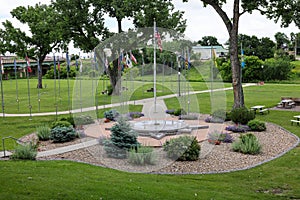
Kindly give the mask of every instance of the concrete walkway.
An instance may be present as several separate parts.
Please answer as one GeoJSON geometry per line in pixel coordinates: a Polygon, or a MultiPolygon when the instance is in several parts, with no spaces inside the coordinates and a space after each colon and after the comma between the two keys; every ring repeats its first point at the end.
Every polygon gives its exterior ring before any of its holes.
{"type": "MultiPolygon", "coordinates": [[[[92,107],[78,109],[67,111],[51,112],[37,113],[32,113],[31,116],[40,116],[59,115],[67,114],[72,113],[76,113],[92,111],[96,110],[96,105],[92,107]]],[[[234,88],[230,87],[227,87],[229,88],[223,88],[211,90],[206,90],[190,92],[189,94],[197,94],[214,92],[231,90],[234,88]]],[[[146,104],[150,102],[153,104],[153,98],[149,98],[145,99],[139,100],[125,102],[125,104],[135,104],[142,105],[146,104]]],[[[159,100],[163,100],[169,98],[175,97],[178,95],[176,94],[170,94],[172,95],[168,95],[157,97],[158,107],[160,109],[164,108],[160,106],[160,104],[163,106],[159,100]]],[[[30,113],[22,114],[9,114],[5,113],[4,116],[7,117],[30,117],[30,113]]],[[[111,104],[98,106],[98,109],[109,108],[120,106],[120,103],[114,103],[116,104],[111,104]]],[[[252,83],[248,83],[243,85],[243,87],[253,86],[258,84],[252,83]]],[[[181,96],[187,95],[187,93],[182,93],[181,96]]],[[[3,117],[3,115],[0,116],[3,117]]]]}
{"type": "MultiPolygon", "coordinates": [[[[176,97],[178,94],[173,94],[169,95],[157,97],[156,107],[153,103],[153,98],[150,98],[141,100],[131,101],[127,102],[127,104],[139,104],[143,105],[142,113],[144,113],[146,117],[153,119],[161,119],[169,116],[164,112],[167,108],[163,100],[169,98],[176,97]]],[[[94,139],[88,141],[73,145],[58,148],[42,152],[38,152],[37,157],[42,157],[60,154],[84,148],[98,144],[98,139],[94,139]]],[[[69,114],[69,111],[59,111],[61,112],[32,113],[32,116],[41,116],[54,115],[69,114]]],[[[87,108],[82,109],[72,110],[71,113],[76,113],[96,110],[96,107],[91,107],[87,108]]],[[[5,114],[6,117],[26,116],[30,116],[30,114],[5,114]]],[[[111,105],[99,106],[98,105],[98,109],[104,108],[109,108],[118,106],[121,104],[109,104],[111,105]]],[[[189,94],[196,94],[212,92],[211,90],[205,90],[201,91],[192,92],[189,94]]],[[[218,89],[212,91],[222,91],[230,90],[233,88],[231,87],[227,88],[218,89]]],[[[246,87],[255,85],[257,84],[246,84],[242,87],[246,87]]],[[[0,157],[3,157],[3,152],[1,152],[0,157]]],[[[180,95],[188,95],[184,93],[180,95]]],[[[5,154],[7,155],[10,153],[8,152],[5,154]]]]}

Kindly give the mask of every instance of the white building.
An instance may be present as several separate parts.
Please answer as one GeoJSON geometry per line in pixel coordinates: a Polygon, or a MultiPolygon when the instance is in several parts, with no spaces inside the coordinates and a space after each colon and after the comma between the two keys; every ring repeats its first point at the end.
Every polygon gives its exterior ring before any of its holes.
{"type": "Polygon", "coordinates": [[[222,57],[227,55],[229,51],[227,50],[229,49],[225,49],[221,46],[199,46],[201,45],[192,47],[192,49],[193,53],[197,54],[200,53],[201,55],[201,60],[207,60],[211,59],[212,55],[212,50],[213,48],[216,54],[216,57],[222,57]]]}

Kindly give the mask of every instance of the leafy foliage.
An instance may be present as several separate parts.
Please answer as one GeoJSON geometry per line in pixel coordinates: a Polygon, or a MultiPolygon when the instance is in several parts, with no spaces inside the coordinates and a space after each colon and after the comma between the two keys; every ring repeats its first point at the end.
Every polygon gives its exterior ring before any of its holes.
{"type": "Polygon", "coordinates": [[[18,145],[15,150],[14,153],[9,157],[12,159],[31,160],[35,160],[37,155],[37,151],[35,147],[30,143],[23,145],[18,145]]]}
{"type": "Polygon", "coordinates": [[[239,138],[239,140],[234,142],[232,145],[232,149],[235,151],[242,152],[240,153],[247,154],[253,154],[251,155],[259,154],[261,150],[261,146],[258,140],[255,135],[254,135],[250,133],[250,134],[241,135],[239,138]]]}
{"type": "Polygon", "coordinates": [[[175,110],[174,115],[177,116],[182,115],[186,115],[187,113],[183,108],[179,108],[175,110]]]}
{"type": "Polygon", "coordinates": [[[233,138],[230,134],[226,132],[226,133],[215,131],[213,132],[208,134],[208,140],[214,141],[218,141],[226,143],[231,143],[233,142],[233,138]]]}
{"type": "MultiPolygon", "coordinates": [[[[58,77],[58,72],[59,74],[60,79],[66,79],[67,77],[67,67],[65,66],[61,66],[61,70],[59,73],[57,69],[56,71],[56,77],[58,77]]],[[[47,71],[46,75],[45,73],[45,78],[50,79],[54,79],[54,67],[51,67],[51,69],[47,71]]],[[[75,67],[70,67],[69,76],[69,78],[72,78],[76,77],[76,71],[75,67]]]]}
{"type": "Polygon", "coordinates": [[[179,136],[181,137],[171,139],[164,144],[163,147],[164,151],[166,151],[169,158],[180,161],[194,161],[198,159],[199,157],[200,152],[201,148],[196,138],[195,137],[185,136],[179,136]]]}
{"type": "Polygon", "coordinates": [[[111,129],[111,138],[103,142],[105,151],[109,157],[118,158],[126,158],[127,156],[127,152],[131,149],[135,149],[140,145],[137,140],[137,134],[136,132],[132,130],[129,123],[124,120],[123,118],[119,118],[117,122],[111,129]]]}
{"type": "Polygon", "coordinates": [[[249,121],[254,119],[255,117],[255,113],[253,111],[246,109],[248,108],[243,107],[241,108],[236,108],[231,111],[231,119],[234,123],[238,124],[242,124],[244,125],[248,123],[249,121]]]}
{"type": "Polygon", "coordinates": [[[149,147],[148,147],[140,146],[142,147],[138,147],[137,150],[133,149],[130,150],[128,160],[129,158],[129,162],[138,165],[144,165],[148,164],[152,165],[155,164],[156,160],[156,156],[154,152],[153,153],[153,148],[149,147]]]}
{"type": "Polygon", "coordinates": [[[85,125],[94,123],[94,121],[91,116],[87,115],[82,115],[78,116],[75,116],[74,119],[73,119],[76,125],[85,125]]]}
{"type": "Polygon", "coordinates": [[[108,111],[106,111],[104,112],[104,116],[107,120],[108,119],[112,121],[115,121],[119,115],[119,112],[116,110],[112,109],[108,111]]]}
{"type": "Polygon", "coordinates": [[[50,139],[51,131],[50,133],[51,129],[50,130],[49,126],[45,125],[42,125],[40,126],[39,126],[36,128],[38,139],[42,141],[45,141],[50,139]]]}
{"type": "Polygon", "coordinates": [[[264,122],[257,120],[252,120],[247,123],[249,124],[247,124],[252,131],[264,131],[266,130],[266,126],[264,122]]]}
{"type": "Polygon", "coordinates": [[[56,127],[67,127],[71,126],[71,123],[67,121],[54,121],[51,125],[51,129],[55,128],[56,127]]]}
{"type": "Polygon", "coordinates": [[[65,126],[58,126],[52,129],[51,130],[51,135],[50,139],[54,141],[53,142],[61,143],[66,142],[73,140],[78,136],[75,130],[72,126],[67,127],[65,126]]]}
{"type": "Polygon", "coordinates": [[[227,126],[225,129],[225,130],[234,132],[235,133],[242,133],[252,130],[246,125],[234,125],[232,126],[227,126]]]}

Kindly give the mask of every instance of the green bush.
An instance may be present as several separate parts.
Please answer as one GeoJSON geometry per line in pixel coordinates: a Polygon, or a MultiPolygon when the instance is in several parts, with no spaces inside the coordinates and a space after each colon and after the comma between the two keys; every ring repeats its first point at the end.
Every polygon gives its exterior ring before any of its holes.
{"type": "Polygon", "coordinates": [[[37,134],[39,140],[44,141],[45,141],[50,139],[51,132],[50,134],[51,129],[46,125],[43,125],[39,126],[36,128],[37,134]]]}
{"type": "Polygon", "coordinates": [[[108,95],[112,95],[113,91],[113,87],[110,85],[108,85],[107,88],[107,93],[108,95]]]}
{"type": "Polygon", "coordinates": [[[185,115],[188,113],[182,108],[178,108],[180,109],[175,110],[174,115],[177,116],[181,115],[185,115]]]}
{"type": "Polygon", "coordinates": [[[94,121],[91,116],[87,115],[80,115],[82,116],[74,117],[74,119],[73,119],[75,124],[78,125],[85,125],[94,123],[94,121]]]}
{"type": "Polygon", "coordinates": [[[69,127],[65,127],[65,126],[62,127],[58,126],[52,129],[51,130],[51,134],[50,139],[54,141],[53,142],[61,143],[70,141],[74,139],[78,136],[74,128],[70,125],[69,127]]]}
{"type": "Polygon", "coordinates": [[[30,143],[28,144],[22,145],[18,145],[15,150],[14,152],[10,157],[11,159],[15,159],[30,160],[35,160],[37,155],[37,151],[35,147],[30,143]]]}
{"type": "Polygon", "coordinates": [[[235,151],[240,152],[244,154],[253,154],[251,155],[259,154],[261,150],[261,146],[258,140],[255,135],[251,134],[245,134],[240,136],[239,139],[240,140],[235,141],[232,145],[232,149],[235,151]]]}
{"type": "Polygon", "coordinates": [[[197,141],[195,137],[187,136],[180,136],[182,137],[175,138],[168,141],[163,145],[163,149],[167,152],[167,156],[172,159],[180,161],[193,161],[198,159],[199,157],[201,147],[200,146],[197,141]]]}
{"type": "Polygon", "coordinates": [[[134,131],[132,129],[129,123],[122,118],[119,118],[117,123],[111,128],[111,135],[110,139],[106,140],[103,142],[105,151],[106,151],[108,157],[119,158],[125,158],[127,157],[127,153],[130,149],[134,148],[135,149],[140,145],[137,140],[137,136],[138,134],[134,131]]]}
{"type": "Polygon", "coordinates": [[[225,121],[226,117],[226,111],[222,109],[218,109],[220,110],[217,110],[212,113],[212,117],[216,119],[220,119],[224,121],[225,121]]]}
{"type": "Polygon", "coordinates": [[[230,116],[232,121],[237,124],[241,124],[246,125],[249,121],[254,119],[255,118],[255,114],[254,112],[247,109],[248,108],[242,107],[244,108],[237,108],[232,110],[230,116]]]}
{"type": "Polygon", "coordinates": [[[67,127],[72,126],[70,122],[66,121],[56,121],[51,124],[51,129],[58,127],[67,127]]]}
{"type": "Polygon", "coordinates": [[[247,123],[249,124],[247,124],[252,131],[264,131],[266,130],[266,126],[265,123],[258,120],[252,120],[247,123]]]}
{"type": "Polygon", "coordinates": [[[156,160],[156,157],[153,151],[153,149],[152,147],[148,147],[140,146],[142,147],[138,147],[137,150],[133,149],[130,150],[129,155],[129,162],[138,165],[144,165],[148,164],[152,165],[155,164],[156,160]]]}
{"type": "Polygon", "coordinates": [[[60,121],[66,121],[70,123],[74,128],[75,126],[74,118],[71,116],[67,116],[69,117],[64,117],[60,118],[59,122],[60,121]]]}
{"type": "Polygon", "coordinates": [[[112,109],[104,112],[104,116],[107,120],[108,119],[112,121],[115,121],[118,116],[119,116],[119,112],[116,110],[112,109]]]}

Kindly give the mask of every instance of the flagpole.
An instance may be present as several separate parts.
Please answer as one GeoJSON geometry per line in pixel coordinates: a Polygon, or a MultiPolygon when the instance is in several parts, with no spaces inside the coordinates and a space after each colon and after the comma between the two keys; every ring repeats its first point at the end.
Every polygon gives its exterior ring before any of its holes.
{"type": "Polygon", "coordinates": [[[70,63],[68,52],[66,53],[67,67],[67,80],[68,94],[68,106],[69,114],[71,114],[70,105],[70,88],[69,77],[70,63]]]}
{"type": "Polygon", "coordinates": [[[0,60],[1,62],[1,73],[0,77],[1,85],[1,93],[2,107],[2,111],[3,117],[5,117],[4,104],[4,99],[3,84],[3,77],[4,67],[2,58],[2,56],[0,60]]]}
{"type": "Polygon", "coordinates": [[[156,22],[154,17],[154,30],[153,28],[154,32],[153,39],[154,57],[154,63],[153,68],[154,78],[153,76],[154,82],[153,88],[154,96],[154,111],[156,114],[156,102],[157,104],[156,100],[157,102],[156,91],[156,41],[155,37],[156,31],[156,22]]]}
{"type": "Polygon", "coordinates": [[[57,59],[58,59],[58,88],[59,86],[58,95],[61,102],[60,88],[60,64],[59,55],[57,59]]]}
{"type": "Polygon", "coordinates": [[[80,57],[80,52],[79,52],[80,66],[79,70],[80,74],[80,102],[81,114],[82,112],[82,79],[81,81],[82,77],[82,61],[80,57]]]}
{"type": "Polygon", "coordinates": [[[54,66],[54,90],[55,104],[56,116],[56,120],[57,118],[58,111],[57,100],[56,85],[56,62],[55,55],[53,52],[53,60],[54,64],[53,62],[54,66]]]}
{"type": "Polygon", "coordinates": [[[29,73],[29,66],[30,68],[29,63],[29,59],[26,54],[27,66],[27,81],[28,95],[28,103],[30,114],[30,118],[29,120],[33,119],[32,118],[32,109],[30,95],[30,88],[29,73]]]}
{"type": "MultiPolygon", "coordinates": [[[[40,100],[41,102],[40,97],[40,87],[38,87],[38,112],[40,112],[40,100]]],[[[40,74],[40,70],[39,59],[37,59],[37,63],[38,73],[38,78],[40,74]]]]}
{"type": "Polygon", "coordinates": [[[18,92],[18,85],[17,70],[16,61],[14,57],[14,68],[16,83],[16,101],[18,105],[18,113],[19,111],[19,100],[18,95],[19,97],[18,92]]]}

